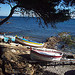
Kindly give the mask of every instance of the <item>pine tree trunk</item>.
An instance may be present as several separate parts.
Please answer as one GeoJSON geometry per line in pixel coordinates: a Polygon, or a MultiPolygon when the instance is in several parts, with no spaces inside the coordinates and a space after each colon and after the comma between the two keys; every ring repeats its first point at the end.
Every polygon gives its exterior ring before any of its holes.
{"type": "Polygon", "coordinates": [[[9,16],[4,19],[0,22],[0,26],[1,25],[7,21],[10,17],[12,17],[13,14],[16,7],[17,9],[18,5],[17,5],[12,8],[10,13],[9,16]]]}

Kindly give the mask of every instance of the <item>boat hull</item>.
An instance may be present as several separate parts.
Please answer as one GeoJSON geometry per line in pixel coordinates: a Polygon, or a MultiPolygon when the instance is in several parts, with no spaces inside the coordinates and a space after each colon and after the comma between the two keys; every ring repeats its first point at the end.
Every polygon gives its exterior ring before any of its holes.
{"type": "Polygon", "coordinates": [[[23,40],[19,39],[16,39],[15,43],[16,42],[27,46],[34,47],[43,47],[44,46],[44,42],[43,44],[41,43],[36,43],[23,40]]]}
{"type": "Polygon", "coordinates": [[[60,61],[61,57],[62,59],[62,54],[58,52],[54,52],[50,51],[49,52],[43,51],[42,52],[35,50],[31,50],[30,56],[32,60],[36,60],[45,61],[60,61]]]}

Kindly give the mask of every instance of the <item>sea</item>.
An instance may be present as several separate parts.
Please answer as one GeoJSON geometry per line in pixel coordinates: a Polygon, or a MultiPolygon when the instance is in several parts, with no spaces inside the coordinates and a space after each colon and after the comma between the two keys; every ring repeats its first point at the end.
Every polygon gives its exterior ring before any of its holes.
{"type": "MultiPolygon", "coordinates": [[[[41,19],[42,23],[42,25],[39,25],[39,20],[38,22],[36,17],[32,18],[33,17],[11,17],[7,22],[0,26],[0,32],[7,32],[7,34],[11,35],[26,36],[30,37],[30,39],[33,39],[31,40],[42,42],[46,41],[46,39],[52,36],[56,36],[59,34],[57,33],[64,32],[71,32],[69,33],[73,36],[75,36],[75,19],[71,19],[66,21],[57,23],[55,24],[56,26],[56,28],[51,27],[50,23],[49,25],[48,23],[48,27],[46,26],[45,25],[41,19]],[[6,23],[9,22],[8,24],[6,23]]],[[[6,17],[7,16],[0,16],[0,19],[2,19],[6,17]]]]}
{"type": "MultiPolygon", "coordinates": [[[[9,20],[2,25],[0,27],[0,32],[7,32],[6,36],[7,35],[11,35],[16,36],[14,35],[21,36],[28,36],[30,40],[41,42],[45,42],[47,38],[51,37],[52,36],[56,36],[59,34],[57,33],[64,32],[68,32],[73,36],[75,36],[75,19],[70,19],[66,21],[57,23],[55,24],[56,26],[56,28],[51,27],[50,23],[49,25],[48,23],[48,28],[44,23],[42,19],[41,22],[42,20],[42,25],[39,24],[39,20],[38,22],[36,17],[31,18],[33,17],[11,17],[9,20]],[[6,23],[9,22],[8,24],[6,23]]],[[[7,16],[0,16],[0,19],[2,19],[6,17],[7,16]]]]}

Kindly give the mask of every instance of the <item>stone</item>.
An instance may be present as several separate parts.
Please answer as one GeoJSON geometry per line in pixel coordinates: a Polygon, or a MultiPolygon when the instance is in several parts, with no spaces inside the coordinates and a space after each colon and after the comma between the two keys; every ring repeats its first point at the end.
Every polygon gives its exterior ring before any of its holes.
{"type": "Polygon", "coordinates": [[[54,49],[57,42],[58,43],[60,40],[60,38],[56,37],[51,37],[46,40],[47,42],[46,41],[47,45],[46,48],[50,48],[54,49]]]}
{"type": "Polygon", "coordinates": [[[16,53],[16,50],[14,49],[12,49],[11,52],[16,53]]]}
{"type": "Polygon", "coordinates": [[[62,32],[58,34],[58,37],[66,37],[70,36],[68,32],[62,32]]]}
{"type": "Polygon", "coordinates": [[[32,65],[30,64],[27,66],[32,67],[32,65]]]}

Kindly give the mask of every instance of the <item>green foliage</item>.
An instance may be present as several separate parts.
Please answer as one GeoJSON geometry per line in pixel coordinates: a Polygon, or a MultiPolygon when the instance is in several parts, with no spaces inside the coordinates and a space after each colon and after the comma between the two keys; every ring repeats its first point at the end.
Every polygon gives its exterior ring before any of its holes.
{"type": "Polygon", "coordinates": [[[61,41],[68,45],[72,45],[74,42],[73,41],[75,40],[73,40],[71,35],[70,34],[66,32],[61,32],[63,33],[59,33],[58,35],[61,39],[61,41]]]}
{"type": "Polygon", "coordinates": [[[74,41],[73,43],[74,40],[73,41],[70,34],[69,36],[65,37],[63,37],[61,38],[63,42],[66,42],[64,43],[70,46],[74,44],[74,41]]]}

